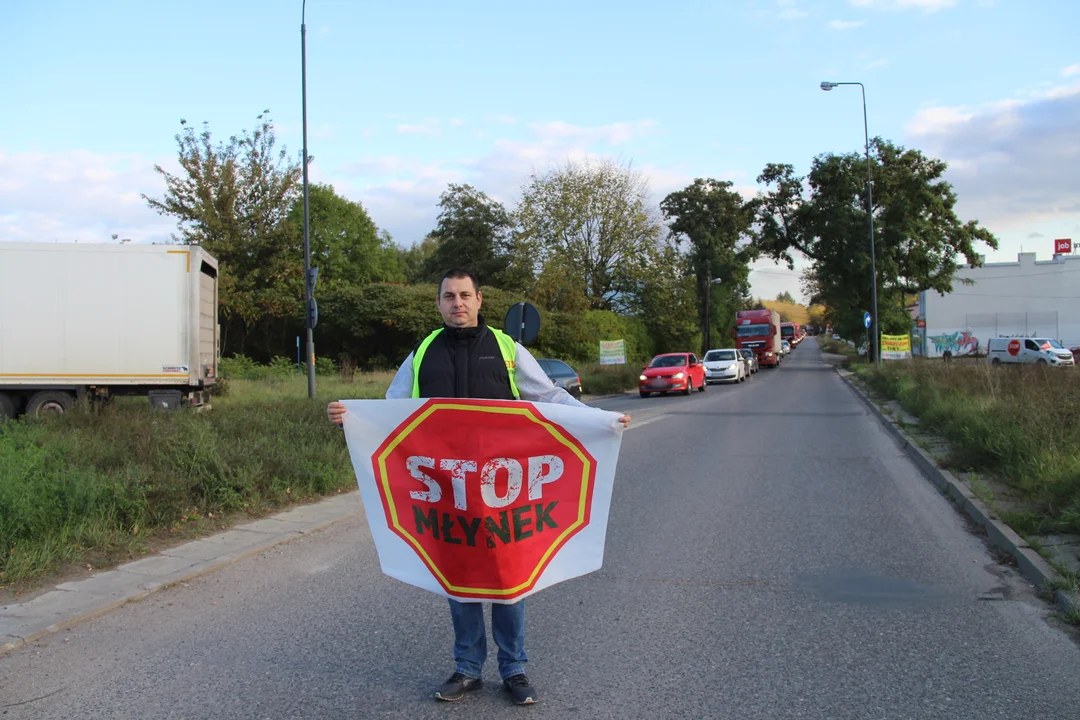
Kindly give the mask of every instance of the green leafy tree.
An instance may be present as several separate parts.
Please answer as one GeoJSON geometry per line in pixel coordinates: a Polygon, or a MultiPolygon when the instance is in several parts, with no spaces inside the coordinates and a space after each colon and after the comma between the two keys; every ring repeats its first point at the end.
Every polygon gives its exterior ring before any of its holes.
{"type": "MultiPolygon", "coordinates": [[[[870,307],[870,264],[866,197],[867,193],[865,156],[858,152],[841,155],[827,154],[816,157],[806,178],[796,176],[791,165],[768,164],[757,180],[768,189],[755,202],[758,223],[757,248],[763,254],[794,266],[793,252],[799,252],[811,260],[807,290],[813,302],[828,305],[830,323],[852,338],[862,332],[861,314],[870,307]]],[[[997,239],[975,221],[962,222],[955,213],[956,196],[950,184],[942,179],[947,163],[877,138],[871,141],[871,174],[873,186],[874,240],[878,280],[879,322],[884,332],[904,332],[912,322],[901,306],[901,297],[922,290],[951,291],[961,258],[973,266],[981,263],[977,242],[997,249],[997,239]]]]}
{"type": "Polygon", "coordinates": [[[542,174],[534,173],[524,187],[516,216],[518,228],[517,238],[525,250],[534,253],[541,266],[557,260],[560,268],[579,280],[592,309],[622,309],[629,303],[629,295],[649,270],[657,254],[660,236],[660,222],[649,200],[647,179],[640,173],[609,160],[569,162],[566,166],[542,174]]]}
{"type": "Polygon", "coordinates": [[[795,300],[789,291],[783,291],[777,295],[776,300],[779,302],[791,304],[796,304],[795,300]]]}
{"type": "Polygon", "coordinates": [[[709,334],[710,341],[725,336],[724,330],[734,326],[735,313],[744,303],[749,291],[749,261],[751,257],[750,235],[755,209],[734,190],[731,182],[699,178],[682,190],[671,193],[661,202],[661,210],[669,225],[670,237],[677,242],[685,240],[689,243],[688,262],[697,284],[699,326],[704,330],[707,317],[711,327],[709,334]],[[721,283],[712,283],[717,278],[721,283]],[[710,306],[706,311],[706,301],[710,306]]]}
{"type": "Polygon", "coordinates": [[[417,284],[429,281],[429,269],[432,265],[432,260],[438,246],[438,240],[430,232],[422,241],[415,243],[410,248],[398,248],[398,263],[405,277],[405,281],[410,284],[417,284]]]}
{"type": "MultiPolygon", "coordinates": [[[[379,230],[362,205],[337,194],[331,185],[315,184],[309,187],[309,230],[311,250],[311,265],[319,269],[317,294],[336,288],[376,282],[405,280],[397,249],[388,233],[379,230]]],[[[303,237],[303,202],[301,196],[294,201],[288,217],[302,247],[303,237]]]]}
{"type": "Polygon", "coordinates": [[[687,272],[686,262],[673,245],[662,246],[644,277],[629,296],[630,300],[630,311],[644,323],[656,353],[693,350],[700,346],[701,338],[694,276],[687,272]]]}
{"type": "Polygon", "coordinates": [[[425,274],[430,281],[437,281],[448,268],[463,267],[474,272],[483,286],[522,291],[532,283],[532,272],[529,260],[523,257],[523,250],[512,231],[512,222],[509,214],[502,204],[469,185],[451,184],[441,196],[439,205],[441,209],[435,230],[430,233],[436,244],[433,252],[425,261],[425,274]]]}
{"type": "Polygon", "coordinates": [[[200,132],[181,119],[182,130],[176,136],[181,173],[173,174],[155,164],[155,170],[165,181],[165,193],[160,199],[142,195],[150,207],[160,214],[177,218],[178,233],[172,236],[177,243],[202,245],[220,262],[219,301],[224,320],[223,344],[228,352],[242,352],[249,336],[267,335],[275,319],[292,318],[300,312],[303,300],[303,259],[294,228],[287,220],[288,211],[299,189],[300,165],[289,159],[285,147],[277,148],[273,124],[264,110],[255,129],[232,136],[227,141],[214,143],[207,122],[200,132]]]}

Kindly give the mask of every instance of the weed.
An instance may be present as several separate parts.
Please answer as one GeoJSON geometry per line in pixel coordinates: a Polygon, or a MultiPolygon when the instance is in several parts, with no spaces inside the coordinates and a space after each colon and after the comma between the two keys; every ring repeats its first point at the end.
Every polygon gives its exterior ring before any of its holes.
{"type": "Polygon", "coordinates": [[[78,409],[58,418],[0,423],[0,585],[22,581],[92,556],[111,557],[139,552],[153,536],[166,535],[201,518],[231,512],[259,515],[275,508],[351,488],[356,482],[341,432],[326,420],[326,402],[336,399],[383,397],[392,375],[357,373],[351,383],[334,376],[320,378],[316,401],[308,401],[306,378],[293,374],[267,374],[262,381],[232,377],[228,396],[215,398],[211,412],[160,412],[135,399],[118,399],[100,411],[78,409]]]}

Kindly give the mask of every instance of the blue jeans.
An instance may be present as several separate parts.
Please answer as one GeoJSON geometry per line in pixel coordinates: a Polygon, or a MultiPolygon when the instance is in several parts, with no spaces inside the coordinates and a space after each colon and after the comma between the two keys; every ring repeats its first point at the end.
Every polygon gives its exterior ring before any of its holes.
{"type": "MultiPolygon", "coordinates": [[[[455,636],[454,649],[456,671],[468,677],[477,678],[482,677],[482,668],[487,656],[487,636],[482,603],[476,602],[460,602],[450,599],[449,601],[455,636]]],[[[527,658],[524,648],[524,632],[525,602],[522,600],[512,604],[491,603],[491,621],[493,638],[499,649],[497,654],[500,676],[504,679],[523,673],[527,658]]]]}

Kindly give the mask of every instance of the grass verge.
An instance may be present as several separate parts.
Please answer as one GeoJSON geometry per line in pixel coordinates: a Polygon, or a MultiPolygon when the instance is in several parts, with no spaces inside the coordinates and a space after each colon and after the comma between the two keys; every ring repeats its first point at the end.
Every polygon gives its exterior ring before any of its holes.
{"type": "Polygon", "coordinates": [[[237,514],[260,516],[279,507],[353,488],[355,480],[341,432],[326,421],[325,404],[333,399],[382,397],[392,374],[357,374],[351,384],[333,377],[320,378],[316,402],[307,400],[306,380],[299,376],[229,381],[226,395],[214,399],[213,410],[201,413],[152,411],[144,400],[118,400],[99,412],[81,408],[58,418],[0,423],[0,586],[20,585],[72,564],[99,565],[122,561],[172,539],[214,530],[224,515],[237,514]]]}
{"type": "Polygon", "coordinates": [[[885,363],[880,369],[868,364],[858,368],[860,377],[877,392],[899,401],[905,410],[919,417],[921,426],[948,439],[953,449],[947,463],[955,469],[990,472],[1017,493],[1027,510],[1009,512],[1008,523],[1021,534],[1080,533],[1080,374],[1074,368],[1050,369],[1034,367],[993,368],[984,365],[911,361],[885,363]]]}

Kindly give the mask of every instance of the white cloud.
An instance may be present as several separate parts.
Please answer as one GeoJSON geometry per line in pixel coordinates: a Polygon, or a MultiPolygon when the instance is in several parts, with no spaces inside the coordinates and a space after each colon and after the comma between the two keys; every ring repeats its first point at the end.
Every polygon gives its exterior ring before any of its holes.
{"type": "Polygon", "coordinates": [[[578,126],[560,121],[534,123],[530,126],[541,141],[563,141],[591,143],[596,142],[605,142],[612,145],[619,145],[652,132],[656,126],[654,122],[646,120],[634,123],[621,122],[595,127],[578,126]]]}
{"type": "Polygon", "coordinates": [[[426,119],[423,123],[415,124],[403,123],[396,126],[397,133],[401,134],[437,136],[441,134],[441,124],[439,120],[435,119],[426,119]]]}
{"type": "Polygon", "coordinates": [[[1060,75],[1064,77],[1070,77],[1080,75],[1080,63],[1077,63],[1064,68],[1060,71],[1060,75]]]}
{"type": "Polygon", "coordinates": [[[782,20],[795,20],[807,17],[809,13],[799,7],[800,0],[777,0],[776,4],[780,10],[776,17],[782,20]]]}
{"type": "Polygon", "coordinates": [[[508,125],[513,125],[517,123],[517,119],[514,115],[500,114],[502,115],[497,115],[492,118],[495,123],[499,124],[508,125]]]}
{"type": "Polygon", "coordinates": [[[865,25],[865,21],[860,20],[856,21],[840,20],[831,20],[828,25],[831,29],[840,31],[852,29],[865,25]]]}
{"type": "MultiPolygon", "coordinates": [[[[533,171],[544,172],[565,162],[594,159],[632,145],[633,140],[659,131],[654,122],[646,120],[635,122],[619,122],[598,126],[583,126],[560,121],[530,123],[528,137],[518,139],[494,138],[487,154],[471,157],[448,157],[430,163],[393,156],[369,158],[345,164],[335,170],[332,182],[338,191],[366,206],[379,226],[388,229],[399,243],[407,246],[421,239],[435,226],[438,198],[450,182],[471,184],[501,202],[511,206],[520,195],[520,189],[533,171]]],[[[692,181],[691,175],[676,168],[640,166],[639,170],[649,177],[651,192],[656,200],[692,181]]]]}
{"type": "Polygon", "coordinates": [[[894,10],[917,9],[927,12],[934,12],[955,6],[959,0],[850,0],[851,6],[880,10],[894,10]]]}
{"type": "Polygon", "coordinates": [[[1023,228],[1026,232],[1036,223],[1049,221],[1072,222],[1080,213],[1080,139],[1074,129],[1080,125],[1080,81],[1039,91],[1022,100],[1006,99],[974,108],[946,107],[927,108],[916,114],[908,124],[907,133],[916,145],[932,156],[946,160],[950,166],[946,177],[955,186],[959,199],[958,210],[964,218],[977,218],[995,232],[1023,228]]]}
{"type": "MultiPolygon", "coordinates": [[[[112,233],[136,242],[165,242],[175,230],[175,221],[151,211],[139,194],[162,196],[164,189],[163,179],[153,170],[154,160],[135,154],[102,154],[80,151],[50,154],[36,153],[15,153],[0,149],[0,238],[13,241],[74,242],[111,242],[112,233]]],[[[159,163],[172,172],[176,169],[173,161],[159,163]]]]}

